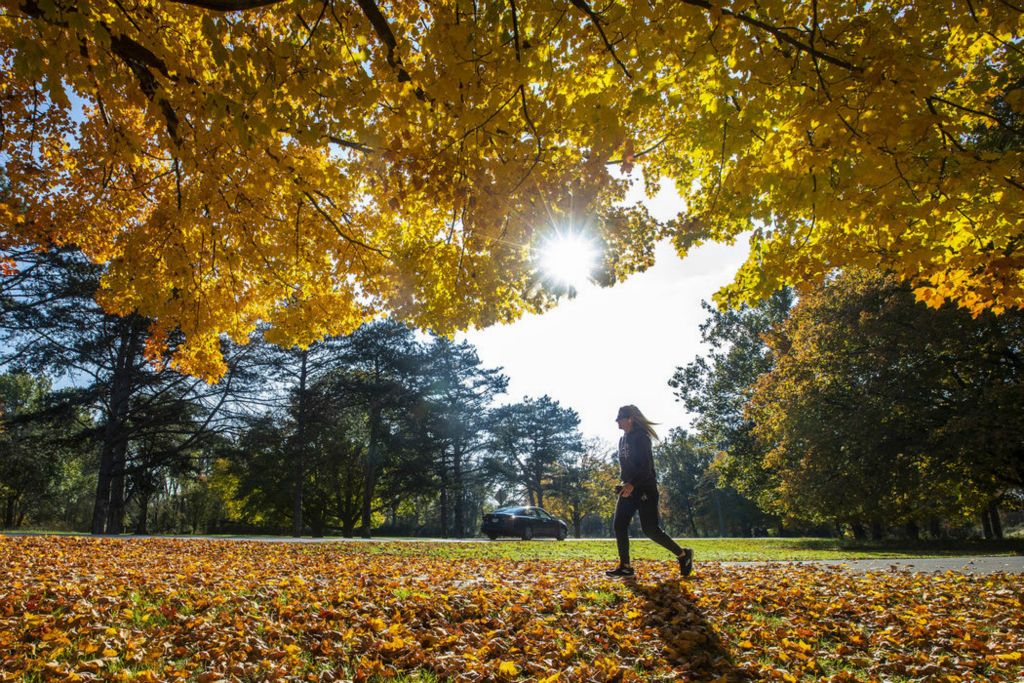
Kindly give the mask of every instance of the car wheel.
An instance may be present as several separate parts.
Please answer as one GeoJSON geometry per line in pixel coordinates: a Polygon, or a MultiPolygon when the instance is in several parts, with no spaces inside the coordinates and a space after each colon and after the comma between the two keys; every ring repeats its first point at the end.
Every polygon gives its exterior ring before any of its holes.
{"type": "Polygon", "coordinates": [[[488,538],[493,541],[497,539],[497,535],[492,534],[488,534],[488,538]]]}
{"type": "Polygon", "coordinates": [[[530,541],[534,536],[532,526],[525,526],[522,532],[522,540],[526,541],[530,541]]]}
{"type": "Polygon", "coordinates": [[[566,538],[566,530],[562,528],[559,528],[556,535],[556,539],[559,541],[564,541],[566,538]]]}

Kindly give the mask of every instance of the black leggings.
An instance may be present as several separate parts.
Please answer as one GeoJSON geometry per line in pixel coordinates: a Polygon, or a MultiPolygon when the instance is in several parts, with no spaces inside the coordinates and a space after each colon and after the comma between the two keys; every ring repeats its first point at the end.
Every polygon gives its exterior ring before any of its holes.
{"type": "Polygon", "coordinates": [[[656,489],[641,491],[635,489],[629,497],[618,497],[613,523],[618,549],[619,558],[622,565],[630,564],[629,543],[629,535],[628,528],[634,515],[638,510],[643,532],[651,539],[677,556],[682,552],[682,548],[669,537],[665,531],[660,528],[658,516],[658,493],[656,489]]]}

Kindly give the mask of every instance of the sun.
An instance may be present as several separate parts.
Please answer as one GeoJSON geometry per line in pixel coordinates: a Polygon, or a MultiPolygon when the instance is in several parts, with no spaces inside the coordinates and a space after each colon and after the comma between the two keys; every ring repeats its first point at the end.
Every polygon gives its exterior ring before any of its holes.
{"type": "Polygon", "coordinates": [[[580,233],[571,231],[557,233],[540,245],[540,268],[547,277],[566,287],[578,288],[590,281],[597,264],[600,251],[591,239],[580,233]]]}

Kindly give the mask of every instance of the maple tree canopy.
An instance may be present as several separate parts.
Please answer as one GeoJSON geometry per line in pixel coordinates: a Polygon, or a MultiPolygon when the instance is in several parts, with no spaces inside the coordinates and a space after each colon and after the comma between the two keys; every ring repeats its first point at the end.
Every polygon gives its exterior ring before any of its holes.
{"type": "Polygon", "coordinates": [[[180,369],[213,379],[222,374],[221,335],[243,342],[261,319],[270,324],[274,342],[303,345],[326,334],[346,333],[382,311],[442,332],[514,318],[554,300],[534,274],[535,245],[553,229],[583,225],[604,243],[602,280],[606,285],[650,264],[654,242],[669,235],[681,252],[704,240],[729,240],[752,229],[750,258],[719,296],[722,304],[756,300],[785,284],[816,282],[841,265],[882,267],[914,282],[919,298],[935,305],[948,297],[975,311],[1024,306],[1021,148],[1024,105],[1020,8],[1012,1],[680,0],[391,0],[284,0],[1,0],[0,5],[0,218],[3,246],[68,244],[108,266],[98,298],[108,311],[152,317],[150,354],[159,357],[171,331],[185,334],[172,359],[180,369]],[[688,207],[678,219],[659,224],[640,206],[621,205],[634,164],[652,192],[663,178],[675,182],[688,207]]]}

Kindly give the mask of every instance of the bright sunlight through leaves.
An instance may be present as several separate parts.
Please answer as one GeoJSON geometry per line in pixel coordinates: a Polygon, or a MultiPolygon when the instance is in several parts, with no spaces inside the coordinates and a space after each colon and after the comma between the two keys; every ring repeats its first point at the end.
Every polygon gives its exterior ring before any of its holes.
{"type": "Polygon", "coordinates": [[[540,248],[540,268],[545,275],[563,286],[578,288],[590,280],[596,267],[600,251],[591,239],[579,232],[568,231],[557,233],[542,244],[540,248]]]}

